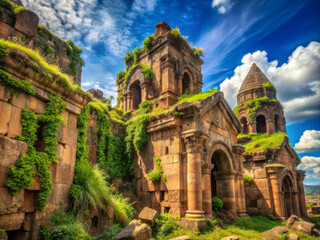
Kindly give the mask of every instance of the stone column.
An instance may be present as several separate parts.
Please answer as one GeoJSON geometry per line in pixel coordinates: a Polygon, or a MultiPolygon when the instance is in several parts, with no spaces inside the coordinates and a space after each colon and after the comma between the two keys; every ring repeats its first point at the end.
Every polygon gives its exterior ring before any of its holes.
{"type": "Polygon", "coordinates": [[[268,135],[275,133],[275,120],[273,119],[268,119],[266,120],[267,134],[270,134],[268,135]]]}
{"type": "Polygon", "coordinates": [[[256,125],[256,121],[254,121],[252,122],[250,123],[249,121],[248,126],[249,133],[256,133],[257,132],[256,125]]]}
{"type": "Polygon", "coordinates": [[[201,155],[203,147],[204,141],[208,138],[204,134],[199,131],[194,130],[190,130],[183,133],[182,134],[186,147],[187,153],[187,203],[188,209],[185,216],[192,218],[204,218],[204,213],[202,203],[202,188],[201,159],[201,155]]]}
{"type": "Polygon", "coordinates": [[[124,112],[127,111],[127,96],[125,93],[123,96],[123,110],[124,112]]]}
{"type": "Polygon", "coordinates": [[[280,181],[279,183],[280,178],[279,176],[282,171],[284,167],[284,166],[277,165],[275,166],[268,166],[267,169],[267,173],[269,174],[269,178],[271,182],[273,196],[274,208],[274,215],[280,217],[284,217],[283,210],[282,195],[282,193],[280,187],[280,181]]]}
{"type": "Polygon", "coordinates": [[[244,159],[243,154],[245,150],[246,149],[242,146],[237,144],[233,145],[232,146],[232,152],[234,153],[236,162],[238,163],[237,176],[236,175],[237,182],[237,186],[238,186],[236,191],[237,193],[237,211],[239,216],[246,216],[246,210],[245,195],[243,179],[244,172],[243,171],[243,163],[244,159]]]}
{"type": "Polygon", "coordinates": [[[293,213],[298,216],[300,216],[300,210],[299,197],[299,193],[296,188],[292,193],[293,205],[293,213]]]}
{"type": "Polygon", "coordinates": [[[148,93],[147,89],[148,91],[147,86],[147,85],[145,82],[141,84],[141,99],[142,101],[147,100],[148,100],[148,93]]]}
{"type": "Polygon", "coordinates": [[[132,93],[131,92],[127,92],[127,111],[132,109],[132,93]]]}
{"type": "Polygon", "coordinates": [[[205,217],[209,219],[213,218],[212,217],[212,209],[211,190],[211,172],[214,166],[215,165],[211,164],[205,163],[206,164],[202,164],[202,191],[203,205],[203,209],[205,213],[205,217]]]}
{"type": "Polygon", "coordinates": [[[305,171],[299,170],[297,172],[297,184],[299,195],[300,209],[300,213],[301,217],[307,217],[307,213],[305,197],[303,182],[303,181],[305,177],[305,171]]]}

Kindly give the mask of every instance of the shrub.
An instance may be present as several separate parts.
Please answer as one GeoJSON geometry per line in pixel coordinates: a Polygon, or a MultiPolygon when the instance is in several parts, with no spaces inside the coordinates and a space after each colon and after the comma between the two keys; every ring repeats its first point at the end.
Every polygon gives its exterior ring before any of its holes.
{"type": "Polygon", "coordinates": [[[75,222],[67,224],[58,225],[52,232],[51,235],[51,239],[54,240],[62,240],[60,239],[69,240],[91,240],[91,238],[89,234],[85,233],[83,226],[79,221],[75,221],[75,222]]]}
{"type": "Polygon", "coordinates": [[[201,58],[199,57],[204,56],[203,51],[205,51],[201,48],[193,47],[192,48],[194,52],[193,51],[194,56],[196,56],[197,58],[201,58]]]}
{"type": "Polygon", "coordinates": [[[313,207],[313,203],[310,203],[306,204],[306,207],[310,209],[313,207]]]}
{"type": "Polygon", "coordinates": [[[238,106],[234,107],[233,111],[236,116],[238,117],[239,116],[239,112],[241,107],[241,105],[236,105],[238,106]]]}
{"type": "Polygon", "coordinates": [[[149,171],[148,176],[147,174],[147,179],[152,181],[156,181],[160,180],[160,179],[163,174],[163,170],[161,166],[160,167],[161,161],[160,157],[155,157],[157,158],[154,158],[156,166],[153,170],[149,171]]]}
{"type": "Polygon", "coordinates": [[[43,42],[39,42],[38,46],[37,46],[45,55],[49,54],[53,52],[53,49],[47,44],[43,42]]]}
{"type": "Polygon", "coordinates": [[[163,214],[159,214],[156,219],[155,222],[154,227],[153,225],[154,235],[159,239],[161,239],[170,234],[175,230],[176,230],[179,228],[179,224],[173,219],[172,215],[171,215],[167,213],[163,214]]]}
{"type": "Polygon", "coordinates": [[[253,177],[249,176],[250,175],[245,174],[243,179],[244,183],[244,186],[246,186],[253,182],[254,182],[254,181],[253,177]]]}
{"type": "Polygon", "coordinates": [[[267,82],[262,85],[263,87],[263,88],[267,89],[271,89],[275,91],[277,91],[273,84],[269,81],[267,82]]]}
{"type": "Polygon", "coordinates": [[[153,33],[152,35],[148,36],[143,42],[142,50],[146,53],[148,52],[152,44],[152,42],[154,37],[153,33]]]}
{"type": "Polygon", "coordinates": [[[120,224],[115,224],[105,230],[102,234],[92,238],[95,240],[113,240],[116,235],[120,232],[122,231],[122,226],[121,228],[120,224]]]}
{"type": "Polygon", "coordinates": [[[126,72],[124,71],[120,71],[117,75],[116,83],[118,83],[120,79],[122,79],[126,74],[126,72]]]}
{"type": "Polygon", "coordinates": [[[223,201],[219,198],[217,197],[213,197],[212,200],[212,206],[213,212],[217,212],[221,209],[222,209],[224,205],[223,201]]]}
{"type": "Polygon", "coordinates": [[[116,221],[120,223],[123,227],[124,226],[128,225],[131,220],[133,219],[134,215],[134,209],[127,199],[125,198],[120,194],[117,194],[113,195],[113,201],[115,217],[116,221]]]}

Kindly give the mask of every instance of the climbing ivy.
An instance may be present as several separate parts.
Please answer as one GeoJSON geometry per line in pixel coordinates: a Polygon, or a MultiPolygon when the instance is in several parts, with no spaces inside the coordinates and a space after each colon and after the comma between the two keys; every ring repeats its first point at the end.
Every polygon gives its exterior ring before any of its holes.
{"type": "Polygon", "coordinates": [[[238,106],[234,107],[233,111],[236,116],[238,117],[239,116],[239,112],[241,107],[241,105],[236,105],[238,106]]]}
{"type": "Polygon", "coordinates": [[[78,68],[77,70],[77,65],[81,65],[82,66],[84,65],[84,61],[80,56],[81,52],[82,54],[82,50],[80,47],[76,46],[72,40],[66,40],[66,44],[67,43],[69,48],[68,49],[68,56],[70,60],[70,64],[69,66],[75,78],[77,76],[78,68]]]}
{"type": "Polygon", "coordinates": [[[152,47],[152,42],[154,38],[154,35],[153,34],[148,36],[147,37],[143,42],[142,50],[146,53],[149,52],[151,45],[152,47]]]}
{"type": "Polygon", "coordinates": [[[279,101],[275,99],[270,99],[267,97],[264,97],[260,98],[256,98],[249,101],[245,102],[244,106],[248,109],[249,122],[251,122],[253,121],[257,110],[261,108],[263,104],[266,109],[266,105],[264,104],[271,102],[275,102],[279,103],[279,101]]]}
{"type": "MultiPolygon", "coordinates": [[[[163,168],[161,166],[161,161],[160,157],[155,157],[157,158],[154,158],[156,166],[154,169],[148,172],[147,179],[152,181],[156,181],[160,180],[160,179],[163,174],[163,168]]],[[[165,180],[164,179],[167,179],[165,178],[163,178],[163,180],[165,183],[165,180]]]]}
{"type": "Polygon", "coordinates": [[[58,144],[58,137],[57,133],[59,129],[59,124],[64,122],[64,120],[60,115],[66,108],[67,104],[61,100],[61,96],[58,94],[50,94],[50,100],[47,104],[47,109],[43,113],[43,114],[37,117],[34,112],[26,109],[22,111],[22,117],[21,121],[22,127],[22,136],[17,136],[16,139],[27,142],[27,154],[24,154],[17,160],[16,165],[11,167],[7,172],[8,178],[6,185],[12,194],[17,194],[22,188],[33,186],[33,177],[38,176],[39,180],[41,183],[41,191],[38,197],[38,206],[39,210],[43,211],[46,205],[46,201],[51,192],[53,185],[51,178],[50,167],[51,163],[56,162],[58,158],[54,147],[58,144]],[[37,152],[37,151],[34,145],[37,140],[37,134],[39,127],[39,123],[43,123],[43,139],[46,145],[44,152],[37,152]]]}

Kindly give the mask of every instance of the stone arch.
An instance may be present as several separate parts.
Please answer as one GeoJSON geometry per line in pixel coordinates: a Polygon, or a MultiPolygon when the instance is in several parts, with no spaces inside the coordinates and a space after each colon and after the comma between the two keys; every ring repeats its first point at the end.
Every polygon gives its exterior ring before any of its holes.
{"type": "Polygon", "coordinates": [[[296,188],[294,182],[294,177],[291,171],[290,170],[285,168],[282,172],[280,176],[280,192],[281,190],[280,197],[283,208],[282,206],[282,216],[287,218],[291,216],[293,214],[298,214],[299,216],[299,206],[295,206],[295,197],[297,197],[297,193],[296,188]]]}
{"type": "Polygon", "coordinates": [[[281,131],[281,120],[279,115],[277,114],[274,115],[275,125],[275,132],[277,132],[281,131]]]}
{"type": "Polygon", "coordinates": [[[179,94],[180,96],[184,94],[187,91],[191,94],[195,93],[194,92],[194,75],[190,69],[188,68],[190,67],[185,67],[181,72],[181,76],[179,80],[179,94]]]}
{"type": "Polygon", "coordinates": [[[257,133],[266,133],[267,131],[266,118],[263,114],[259,114],[256,118],[256,127],[257,133]]]}
{"type": "Polygon", "coordinates": [[[244,115],[241,119],[240,117],[240,122],[242,126],[242,134],[248,134],[248,124],[247,119],[244,115]]]}
{"type": "Polygon", "coordinates": [[[134,110],[138,109],[140,104],[142,100],[142,94],[140,82],[139,80],[132,82],[129,87],[129,91],[130,91],[132,96],[131,109],[134,110]]]}

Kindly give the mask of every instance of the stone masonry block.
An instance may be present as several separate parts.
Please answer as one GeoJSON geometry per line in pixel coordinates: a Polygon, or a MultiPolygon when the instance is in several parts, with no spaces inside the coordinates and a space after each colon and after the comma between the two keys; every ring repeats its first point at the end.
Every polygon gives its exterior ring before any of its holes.
{"type": "Polygon", "coordinates": [[[39,18],[34,12],[27,10],[21,10],[16,16],[16,22],[14,28],[24,34],[31,38],[35,37],[37,33],[38,24],[39,22],[39,18]]]}
{"type": "Polygon", "coordinates": [[[73,147],[75,147],[77,146],[77,142],[78,132],[77,128],[72,127],[65,124],[60,124],[60,127],[58,133],[58,142],[63,144],[67,144],[73,147]]]}
{"type": "Polygon", "coordinates": [[[57,163],[53,163],[50,168],[52,181],[55,183],[65,184],[68,185],[72,185],[74,176],[75,166],[74,166],[58,161],[57,163]]]}
{"type": "Polygon", "coordinates": [[[65,111],[60,114],[63,118],[65,120],[65,124],[68,124],[69,116],[69,112],[67,111],[65,111]]]}
{"type": "Polygon", "coordinates": [[[76,128],[77,126],[77,115],[70,113],[69,115],[68,124],[69,126],[74,127],[76,128]]]}
{"type": "MultiPolygon", "coordinates": [[[[0,100],[6,101],[6,102],[10,100],[11,96],[10,92],[8,91],[6,91],[4,86],[0,84],[0,100]]],[[[1,27],[1,23],[0,21],[0,25],[1,27]]]]}
{"type": "Polygon", "coordinates": [[[263,188],[267,188],[269,187],[269,183],[267,178],[263,179],[256,179],[255,182],[256,186],[257,184],[258,189],[263,188]]]}
{"type": "Polygon", "coordinates": [[[15,94],[12,99],[12,105],[17,107],[21,109],[25,109],[25,108],[27,104],[27,94],[26,94],[22,92],[17,95],[15,94]]]}
{"type": "Polygon", "coordinates": [[[56,152],[58,157],[58,161],[62,161],[63,163],[64,155],[64,145],[62,144],[58,144],[55,146],[55,150],[56,152]]]}
{"type": "Polygon", "coordinates": [[[12,109],[12,105],[9,104],[2,101],[0,101],[0,135],[4,135],[6,134],[8,130],[11,113],[12,109]]]}
{"type": "Polygon", "coordinates": [[[12,214],[6,214],[0,215],[0,229],[4,229],[7,231],[19,230],[20,229],[24,219],[25,215],[25,213],[14,213],[12,214]]]}
{"type": "Polygon", "coordinates": [[[66,144],[64,147],[64,151],[63,162],[70,165],[74,166],[75,165],[76,157],[76,148],[66,144]]]}
{"type": "Polygon", "coordinates": [[[9,191],[7,187],[0,187],[0,215],[3,214],[7,214],[16,213],[22,206],[24,199],[24,190],[22,190],[16,195],[12,195],[9,191]]]}
{"type": "Polygon", "coordinates": [[[255,178],[258,179],[267,178],[267,173],[265,168],[261,169],[256,169],[255,172],[255,178]]]}
{"type": "Polygon", "coordinates": [[[62,202],[65,209],[68,207],[70,200],[68,194],[70,189],[70,185],[60,184],[54,184],[51,194],[48,198],[47,203],[48,208],[53,209],[57,209],[60,207],[60,203],[62,202]]]}
{"type": "Polygon", "coordinates": [[[15,137],[15,136],[23,134],[22,133],[21,116],[22,109],[21,111],[21,109],[14,106],[12,108],[10,120],[7,136],[11,138],[15,137]]]}

